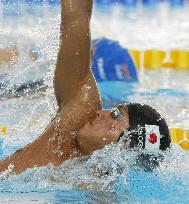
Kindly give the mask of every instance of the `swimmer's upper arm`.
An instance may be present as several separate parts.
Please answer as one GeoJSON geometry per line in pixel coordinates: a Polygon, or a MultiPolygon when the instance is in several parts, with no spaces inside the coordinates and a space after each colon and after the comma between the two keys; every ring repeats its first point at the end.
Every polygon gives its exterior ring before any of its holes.
{"type": "Polygon", "coordinates": [[[74,6],[69,4],[71,2],[62,0],[62,5],[63,9],[61,17],[61,36],[60,49],[58,53],[55,75],[54,85],[55,89],[55,94],[58,104],[60,108],[71,100],[76,94],[80,92],[81,88],[84,84],[88,85],[88,80],[91,80],[90,85],[95,88],[93,90],[94,94],[99,98],[99,94],[96,85],[96,83],[92,74],[91,65],[91,47],[90,24],[89,26],[92,6],[92,0],[73,0],[74,6]]]}
{"type": "Polygon", "coordinates": [[[99,98],[94,96],[93,93],[95,93],[93,89],[90,85],[90,79],[88,85],[84,85],[75,97],[74,97],[62,108],[60,112],[38,139],[33,142],[22,149],[17,151],[0,162],[0,172],[5,172],[10,164],[14,165],[13,172],[20,173],[28,168],[44,166],[50,163],[55,165],[59,165],[63,161],[70,158],[70,154],[71,154],[76,150],[71,147],[76,141],[72,133],[78,130],[88,121],[93,119],[96,115],[96,110],[100,108],[99,105],[99,98]],[[57,155],[57,149],[61,154],[57,155]],[[59,140],[58,138],[64,138],[63,140],[59,140]],[[60,145],[62,147],[59,149],[60,145]],[[74,102],[77,101],[77,103],[74,102]]]}

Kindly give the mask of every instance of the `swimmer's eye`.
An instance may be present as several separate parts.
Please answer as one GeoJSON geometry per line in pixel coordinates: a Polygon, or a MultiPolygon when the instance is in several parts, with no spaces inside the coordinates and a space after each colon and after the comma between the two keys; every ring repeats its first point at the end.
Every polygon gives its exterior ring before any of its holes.
{"type": "Polygon", "coordinates": [[[111,113],[110,113],[112,118],[116,120],[116,119],[120,119],[118,118],[122,117],[123,114],[122,113],[118,108],[113,108],[111,109],[111,113]]]}

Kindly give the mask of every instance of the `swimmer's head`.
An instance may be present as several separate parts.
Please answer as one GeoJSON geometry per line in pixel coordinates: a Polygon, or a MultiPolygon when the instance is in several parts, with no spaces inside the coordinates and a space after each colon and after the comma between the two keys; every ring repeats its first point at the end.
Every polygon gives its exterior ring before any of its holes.
{"type": "MultiPolygon", "coordinates": [[[[128,110],[129,122],[129,128],[125,129],[119,137],[118,140],[129,141],[129,144],[130,148],[140,148],[152,150],[165,150],[170,147],[170,141],[171,143],[170,136],[168,126],[165,120],[156,110],[151,107],[147,105],[144,105],[137,103],[126,104],[128,110]]],[[[122,105],[120,106],[124,106],[126,105],[122,105]]]]}
{"type": "Polygon", "coordinates": [[[143,105],[136,103],[131,104],[122,104],[110,110],[101,110],[97,111],[96,118],[86,124],[80,129],[78,139],[78,144],[81,150],[85,154],[90,154],[92,151],[103,148],[107,144],[119,142],[123,143],[126,148],[147,148],[146,138],[150,133],[152,137],[152,144],[157,138],[158,145],[159,143],[158,150],[166,150],[170,145],[170,139],[168,127],[165,121],[159,113],[148,105],[143,105]],[[151,134],[154,130],[157,135],[151,134]]]}

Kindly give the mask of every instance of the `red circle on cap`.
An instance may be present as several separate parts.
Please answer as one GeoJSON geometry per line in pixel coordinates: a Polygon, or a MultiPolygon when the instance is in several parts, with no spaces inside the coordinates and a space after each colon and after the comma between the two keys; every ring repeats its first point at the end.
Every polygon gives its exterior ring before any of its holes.
{"type": "Polygon", "coordinates": [[[155,144],[157,141],[157,135],[155,133],[152,133],[149,135],[149,139],[148,139],[151,144],[155,144]]]}

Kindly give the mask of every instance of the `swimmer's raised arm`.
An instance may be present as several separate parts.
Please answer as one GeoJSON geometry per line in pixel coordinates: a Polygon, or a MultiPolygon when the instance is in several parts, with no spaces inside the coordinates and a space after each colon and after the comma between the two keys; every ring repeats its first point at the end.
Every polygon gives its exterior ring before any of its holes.
{"type": "Polygon", "coordinates": [[[81,87],[85,84],[87,87],[89,80],[93,90],[93,97],[98,98],[99,107],[101,104],[99,94],[94,77],[92,73],[91,66],[91,42],[90,25],[90,21],[92,9],[92,0],[62,0],[61,3],[62,7],[61,18],[61,22],[60,31],[61,29],[60,38],[60,49],[58,54],[54,80],[55,94],[59,108],[59,109],[71,100],[77,93],[81,91],[81,87]]]}
{"type": "Polygon", "coordinates": [[[2,176],[6,176],[9,165],[13,166],[12,167],[12,172],[16,173],[20,173],[29,168],[45,166],[51,163],[56,166],[61,164],[65,160],[77,156],[81,155],[80,150],[76,141],[77,132],[83,125],[95,117],[96,112],[95,112],[94,108],[99,108],[94,104],[98,103],[94,100],[90,100],[92,90],[90,88],[86,95],[85,86],[79,94],[72,98],[72,99],[61,111],[46,129],[42,135],[36,140],[32,143],[21,149],[17,151],[13,154],[0,161],[0,179],[2,176]],[[89,96],[89,102],[86,106],[86,100],[89,96]],[[81,108],[78,111],[78,105],[81,108]],[[74,102],[77,100],[77,103],[74,102]]]}
{"type": "MultiPolygon", "coordinates": [[[[90,60],[91,56],[90,27],[89,27],[92,5],[92,0],[62,0],[62,5],[65,10],[62,11],[61,36],[60,50],[58,54],[57,64],[55,74],[55,92],[59,108],[59,112],[55,118],[40,137],[32,143],[1,161],[0,162],[0,172],[6,171],[10,163],[14,166],[13,172],[20,173],[28,168],[44,166],[50,163],[58,165],[63,161],[72,157],[76,148],[77,150],[77,143],[74,135],[82,126],[95,118],[97,110],[101,109],[101,103],[95,80],[92,73],[90,60]]],[[[77,153],[80,154],[79,148],[77,153]]]]}
{"type": "Polygon", "coordinates": [[[135,104],[122,104],[111,110],[102,110],[101,107],[100,99],[95,80],[92,74],[90,60],[91,56],[90,31],[89,25],[91,14],[92,4],[92,0],[62,0],[63,9],[61,19],[61,44],[58,56],[55,74],[55,92],[59,108],[57,115],[40,137],[31,144],[11,155],[0,162],[0,171],[6,176],[8,166],[12,164],[13,172],[20,173],[28,168],[44,166],[51,163],[56,166],[60,164],[65,160],[80,155],[90,154],[94,151],[102,148],[108,144],[119,142],[126,148],[146,148],[145,144],[147,132],[150,130],[149,126],[157,126],[155,130],[159,130],[155,137],[160,137],[160,145],[155,147],[161,150],[166,150],[170,145],[170,137],[168,127],[165,121],[157,111],[147,105],[135,104]],[[124,133],[134,133],[134,135],[128,135],[124,133]]]}

